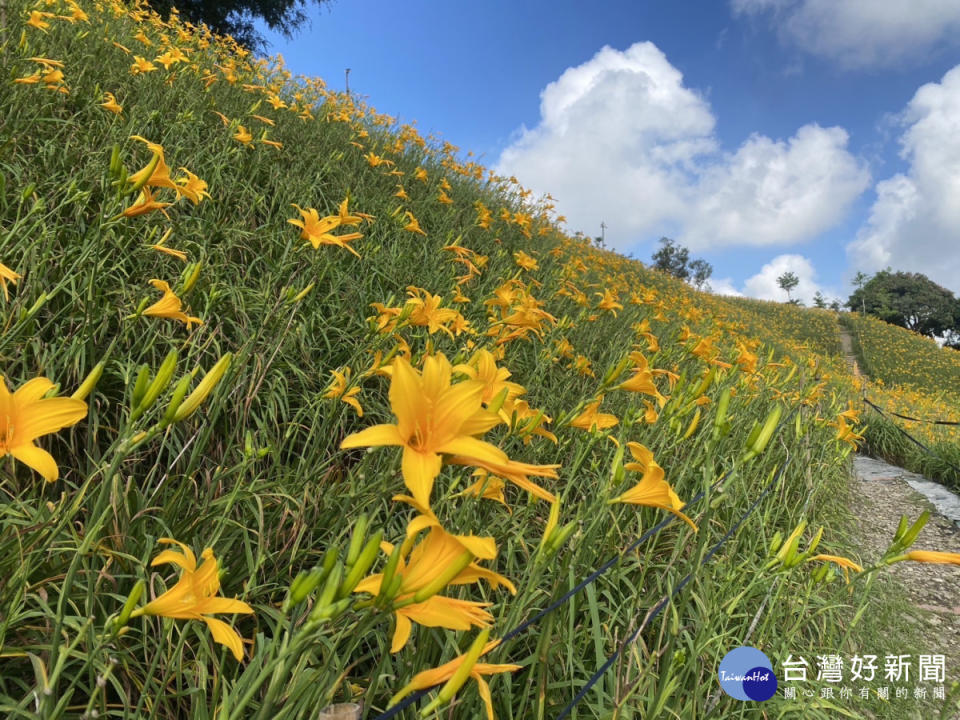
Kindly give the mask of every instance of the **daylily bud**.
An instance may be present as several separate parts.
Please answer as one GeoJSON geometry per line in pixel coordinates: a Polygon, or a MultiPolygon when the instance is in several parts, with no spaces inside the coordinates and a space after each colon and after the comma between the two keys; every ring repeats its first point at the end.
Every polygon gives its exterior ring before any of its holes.
{"type": "Polygon", "coordinates": [[[348,608],[353,599],[348,597],[331,604],[316,608],[311,614],[311,619],[318,620],[329,620],[337,617],[348,608]]]}
{"type": "Polygon", "coordinates": [[[560,506],[559,498],[552,503],[548,518],[541,541],[540,546],[541,549],[545,549],[549,542],[551,536],[558,523],[560,506]]]}
{"type": "Polygon", "coordinates": [[[175,371],[178,357],[176,350],[171,350],[166,357],[158,370],[156,375],[153,380],[147,388],[140,402],[133,410],[131,416],[131,420],[135,420],[153,405],[159,395],[168,385],[175,371]]]}
{"type": "Polygon", "coordinates": [[[378,530],[369,539],[359,554],[354,564],[340,586],[337,593],[337,598],[343,598],[349,595],[373,564],[379,551],[379,546],[383,536],[383,530],[378,530]]]}
{"type": "Polygon", "coordinates": [[[170,402],[160,423],[162,427],[166,427],[174,422],[174,419],[192,380],[192,375],[188,373],[181,378],[174,390],[170,402]]]}
{"type": "Polygon", "coordinates": [[[788,567],[792,567],[802,562],[812,556],[822,537],[825,529],[821,526],[811,542],[805,552],[796,556],[793,561],[789,563],[788,567]]]}
{"type": "Polygon", "coordinates": [[[610,368],[605,375],[602,381],[602,386],[607,387],[614,383],[627,368],[631,363],[632,361],[629,355],[624,356],[617,365],[610,368]]]}
{"type": "Polygon", "coordinates": [[[753,443],[749,445],[749,451],[744,455],[744,460],[748,460],[762,453],[772,437],[778,425],[782,411],[782,405],[777,404],[769,414],[762,428],[753,443]]]}
{"type": "Polygon", "coordinates": [[[465,550],[442,571],[434,580],[421,588],[413,597],[413,602],[418,603],[423,602],[443,590],[456,576],[472,562],[474,558],[473,554],[465,550]]]}
{"type": "Polygon", "coordinates": [[[615,487],[621,483],[624,477],[625,473],[623,466],[623,460],[626,448],[626,445],[619,445],[612,461],[611,481],[611,485],[615,487]]]}
{"type": "Polygon", "coordinates": [[[19,319],[21,322],[35,315],[46,303],[50,297],[46,292],[42,292],[33,305],[28,310],[21,309],[19,319]]]}
{"type": "Polygon", "coordinates": [[[909,521],[907,515],[902,515],[900,519],[899,524],[894,536],[893,541],[895,543],[902,539],[909,526],[909,521]]]}
{"type": "Polygon", "coordinates": [[[696,398],[704,394],[712,384],[716,375],[716,367],[714,366],[707,372],[703,380],[697,388],[692,394],[691,397],[696,398]]]}
{"type": "Polygon", "coordinates": [[[717,405],[717,411],[714,420],[713,438],[716,440],[724,433],[725,428],[728,424],[726,420],[726,416],[731,396],[730,388],[726,387],[722,392],[717,405]]]}
{"type": "Polygon", "coordinates": [[[402,545],[396,545],[391,552],[383,572],[381,582],[380,591],[378,595],[378,599],[383,598],[392,599],[387,592],[393,584],[395,577],[399,578],[401,576],[396,576],[396,572],[402,555],[402,545]]]}
{"type": "Polygon", "coordinates": [[[227,353],[210,369],[198,385],[177,410],[174,418],[174,422],[179,422],[190,416],[204,401],[226,372],[232,360],[232,353],[227,353]]]}
{"type": "Polygon", "coordinates": [[[182,294],[189,292],[195,284],[199,276],[203,264],[202,260],[198,260],[185,267],[182,277],[186,278],[184,280],[180,292],[182,294]]]}
{"type": "Polygon", "coordinates": [[[688,428],[682,437],[683,441],[689,438],[697,428],[701,415],[701,409],[698,407],[690,424],[688,428]]]}
{"type": "Polygon", "coordinates": [[[772,555],[776,553],[780,547],[783,541],[782,534],[780,531],[777,531],[771,540],[769,548],[769,551],[772,555]]]}
{"type": "Polygon", "coordinates": [[[577,521],[571,521],[554,532],[548,541],[546,549],[546,554],[551,555],[559,551],[559,550],[577,527],[578,525],[577,521]]]}
{"type": "Polygon", "coordinates": [[[133,589],[127,599],[119,616],[115,621],[114,628],[119,629],[127,625],[129,621],[131,614],[142,596],[145,589],[145,583],[142,579],[137,581],[133,589]]]}
{"type": "Polygon", "coordinates": [[[350,543],[348,547],[345,563],[347,568],[351,568],[357,560],[363,546],[369,519],[366,514],[361,514],[355,524],[350,543]]]}
{"type": "Polygon", "coordinates": [[[437,708],[451,701],[457,692],[470,676],[470,672],[478,660],[489,637],[490,628],[485,628],[477,636],[464,656],[461,664],[441,689],[436,698],[421,711],[421,716],[426,717],[433,713],[437,708]]]}
{"type": "Polygon", "coordinates": [[[289,590],[288,595],[282,607],[282,611],[285,613],[305,600],[308,595],[325,579],[326,575],[322,567],[316,567],[309,571],[300,573],[291,584],[289,590]]]}
{"type": "Polygon", "coordinates": [[[322,611],[329,606],[333,602],[341,581],[344,569],[342,563],[338,561],[327,576],[325,585],[318,598],[313,610],[310,615],[310,620],[322,618],[322,611]]]}
{"type": "Polygon", "coordinates": [[[104,361],[99,361],[88,374],[77,390],[73,394],[71,398],[77,400],[85,400],[88,395],[93,391],[102,374],[105,365],[104,361]]]}
{"type": "Polygon", "coordinates": [[[487,409],[491,412],[498,413],[502,407],[508,395],[509,389],[510,388],[504,387],[491,401],[487,409]]]}
{"type": "Polygon", "coordinates": [[[930,517],[930,511],[925,509],[911,527],[905,532],[900,542],[900,547],[907,549],[914,543],[921,530],[925,527],[930,517]]]}
{"type": "Polygon", "coordinates": [[[134,408],[139,405],[146,391],[150,378],[149,367],[144,363],[139,369],[132,393],[131,402],[131,407],[134,408]]]}
{"type": "Polygon", "coordinates": [[[121,167],[120,156],[120,148],[119,144],[114,144],[112,149],[110,163],[109,167],[110,175],[115,178],[119,177],[121,167]]]}
{"type": "Polygon", "coordinates": [[[154,171],[160,163],[161,157],[160,153],[154,153],[147,167],[141,171],[142,175],[137,182],[127,189],[125,194],[131,194],[140,191],[149,181],[154,171]]]}
{"type": "Polygon", "coordinates": [[[312,282],[305,287],[305,288],[292,298],[291,302],[296,303],[303,299],[314,287],[315,283],[312,282]]]}
{"type": "Polygon", "coordinates": [[[392,601],[401,587],[403,579],[401,575],[395,575],[386,590],[382,585],[378,599],[385,603],[393,602],[392,601]]]}

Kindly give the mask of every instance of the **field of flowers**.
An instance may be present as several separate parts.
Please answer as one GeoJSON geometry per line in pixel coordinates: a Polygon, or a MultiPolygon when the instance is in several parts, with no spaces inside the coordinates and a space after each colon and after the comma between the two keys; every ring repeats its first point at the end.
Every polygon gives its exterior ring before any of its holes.
{"type": "Polygon", "coordinates": [[[844,314],[843,321],[848,328],[853,339],[861,362],[861,368],[873,381],[889,387],[899,386],[922,393],[931,397],[953,403],[955,409],[960,399],[960,351],[949,348],[942,348],[932,339],[859,313],[844,314]]]}
{"type": "Polygon", "coordinates": [[[762,337],[802,356],[810,351],[826,357],[840,354],[841,350],[835,313],[829,310],[814,308],[806,308],[783,303],[745,298],[725,298],[737,311],[735,316],[742,325],[744,333],[753,336],[762,337]]]}
{"type": "MultiPolygon", "coordinates": [[[[12,718],[313,718],[328,703],[360,702],[368,718],[415,697],[399,717],[555,718],[613,652],[624,651],[576,706],[572,717],[755,717],[756,707],[719,693],[716,668],[726,651],[748,642],[775,658],[859,649],[859,639],[882,628],[886,598],[868,594],[875,570],[848,558],[841,498],[859,423],[847,376],[813,352],[791,351],[799,329],[745,330],[736,308],[564,233],[549,197],[535,199],[514,180],[495,177],[449,143],[429,138],[312,78],[290,76],[280,61],[252,58],[228,39],[122,2],[7,3],[0,44],[4,80],[0,84],[0,458],[0,715],[12,718]],[[602,566],[604,573],[549,611],[538,615],[602,566]],[[674,520],[639,544],[633,541],[665,519],[674,520]],[[623,646],[658,602],[662,610],[623,646]]],[[[836,718],[831,699],[774,697],[764,707],[777,717],[836,718]]],[[[932,560],[908,554],[912,530],[893,539],[886,560],[932,560]]],[[[896,708],[870,707],[876,717],[898,717],[896,708]]]]}
{"type": "Polygon", "coordinates": [[[866,376],[860,392],[888,414],[884,417],[872,410],[865,417],[865,451],[960,489],[960,353],[949,348],[941,348],[933,340],[867,316],[850,313],[842,316],[842,322],[851,335],[861,368],[866,376]],[[929,448],[921,448],[904,436],[898,427],[929,448]]]}

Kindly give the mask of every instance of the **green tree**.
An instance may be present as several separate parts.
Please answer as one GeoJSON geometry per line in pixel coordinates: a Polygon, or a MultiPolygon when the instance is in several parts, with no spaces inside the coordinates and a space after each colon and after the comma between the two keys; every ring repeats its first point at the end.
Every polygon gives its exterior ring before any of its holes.
{"type": "Polygon", "coordinates": [[[254,20],[260,19],[272,30],[278,31],[288,38],[292,36],[295,29],[308,19],[304,9],[309,4],[320,6],[330,4],[330,0],[264,0],[158,0],[148,0],[148,5],[167,20],[172,7],[176,7],[181,19],[197,25],[204,23],[215,33],[232,36],[239,44],[253,51],[265,50],[265,40],[255,29],[254,20]]]}
{"type": "Polygon", "coordinates": [[[668,237],[661,237],[659,241],[661,247],[652,256],[654,268],[670,274],[679,279],[690,282],[698,289],[710,288],[707,282],[712,273],[713,269],[711,264],[702,259],[691,259],[689,250],[668,237]]]}
{"type": "Polygon", "coordinates": [[[887,322],[925,335],[934,336],[956,334],[960,321],[960,301],[948,290],[938,285],[921,273],[893,272],[889,269],[877,273],[854,292],[847,301],[847,307],[875,316],[887,322]]]}
{"type": "Polygon", "coordinates": [[[695,259],[688,265],[692,274],[691,279],[692,284],[699,290],[709,289],[708,279],[712,274],[713,269],[711,264],[702,259],[695,259]]]}
{"type": "Polygon", "coordinates": [[[818,308],[826,308],[828,304],[822,293],[818,290],[814,295],[813,300],[814,305],[818,308]]]}
{"type": "Polygon", "coordinates": [[[668,273],[681,280],[686,280],[690,277],[689,262],[689,250],[677,244],[671,239],[667,237],[661,237],[659,241],[662,247],[652,255],[654,268],[668,273]]]}
{"type": "Polygon", "coordinates": [[[797,275],[791,271],[787,271],[777,278],[778,286],[787,293],[789,303],[794,304],[791,295],[791,291],[796,288],[799,283],[799,279],[797,275]]]}

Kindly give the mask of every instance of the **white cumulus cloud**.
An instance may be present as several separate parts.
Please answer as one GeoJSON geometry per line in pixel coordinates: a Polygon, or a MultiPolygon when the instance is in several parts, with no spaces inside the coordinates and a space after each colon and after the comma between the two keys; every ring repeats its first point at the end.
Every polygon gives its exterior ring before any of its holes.
{"type": "Polygon", "coordinates": [[[709,291],[715,295],[743,297],[744,293],[737,289],[731,277],[716,279],[710,279],[709,284],[709,291]]]}
{"type": "Polygon", "coordinates": [[[695,203],[681,239],[694,248],[721,244],[788,245],[816,236],[841,221],[849,205],[869,186],[869,173],[846,149],[848,135],[841,127],[822,128],[817,125],[805,125],[788,141],[774,141],[762,135],[753,135],[733,154],[705,170],[695,191],[695,203]]]}
{"type": "Polygon", "coordinates": [[[900,116],[904,130],[900,139],[902,156],[909,164],[908,170],[876,183],[876,198],[866,222],[859,230],[855,241],[847,247],[848,256],[855,269],[873,272],[891,265],[892,269],[924,273],[936,282],[960,293],[960,65],[948,72],[939,83],[929,83],[919,88],[900,116]]]}
{"type": "Polygon", "coordinates": [[[698,92],[684,85],[682,75],[653,43],[640,41],[622,52],[606,46],[581,66],[570,68],[541,92],[540,123],[532,129],[523,128],[516,141],[503,151],[496,168],[500,174],[517,176],[522,184],[542,194],[551,193],[572,228],[596,236],[601,220],[610,228],[607,237],[622,251],[647,235],[664,232],[697,249],[727,245],[785,245],[810,239],[838,222],[870,181],[863,164],[846,150],[848,136],[842,128],[802,127],[786,141],[753,134],[733,153],[722,152],[714,132],[715,120],[709,104],[698,92]]]}
{"type": "Polygon", "coordinates": [[[780,288],[777,279],[787,272],[793,272],[799,280],[798,285],[791,292],[792,298],[801,300],[807,305],[811,305],[815,293],[819,291],[826,297],[828,293],[816,282],[817,272],[809,259],[799,254],[783,254],[774,258],[763,266],[759,272],[746,280],[744,285],[745,295],[759,299],[784,301],[788,298],[786,292],[780,288]]]}
{"type": "Polygon", "coordinates": [[[767,15],[783,39],[812,54],[832,59],[849,68],[892,66],[922,57],[939,46],[956,46],[960,39],[960,4],[955,0],[731,0],[731,8],[736,15],[767,15]]]}
{"type": "Polygon", "coordinates": [[[654,44],[638,42],[622,53],[606,46],[585,64],[567,70],[541,92],[541,123],[532,130],[523,129],[518,140],[502,152],[497,169],[503,174],[516,175],[525,186],[554,195],[571,226],[592,235],[603,219],[621,239],[634,229],[651,227],[680,213],[684,206],[683,190],[689,181],[687,174],[697,156],[714,150],[714,120],[707,102],[682,84],[682,76],[654,44]]]}

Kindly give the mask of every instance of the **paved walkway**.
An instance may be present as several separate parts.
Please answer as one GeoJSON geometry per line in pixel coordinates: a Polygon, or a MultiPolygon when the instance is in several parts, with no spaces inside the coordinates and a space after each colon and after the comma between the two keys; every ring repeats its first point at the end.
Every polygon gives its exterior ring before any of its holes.
{"type": "MultiPolygon", "coordinates": [[[[852,511],[856,516],[862,556],[865,566],[882,554],[891,542],[902,514],[913,520],[925,509],[930,509],[933,514],[911,549],[923,550],[960,551],[960,528],[951,520],[938,512],[926,497],[912,488],[907,481],[920,476],[882,461],[858,455],[854,461],[855,480],[852,487],[852,511]]],[[[926,613],[923,627],[927,640],[926,653],[946,655],[946,685],[960,678],[960,566],[901,562],[890,566],[889,572],[902,586],[915,605],[926,613]]],[[[891,638],[891,647],[895,646],[895,639],[891,638]]]]}

